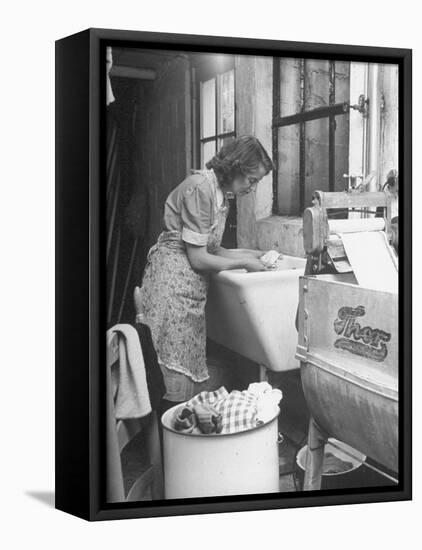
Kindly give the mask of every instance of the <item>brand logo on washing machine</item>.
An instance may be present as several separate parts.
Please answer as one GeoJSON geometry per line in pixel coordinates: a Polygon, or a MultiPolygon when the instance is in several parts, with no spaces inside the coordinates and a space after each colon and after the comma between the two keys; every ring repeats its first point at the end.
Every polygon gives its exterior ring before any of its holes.
{"type": "Polygon", "coordinates": [[[388,354],[386,342],[390,342],[391,334],[377,328],[373,328],[369,326],[363,326],[355,319],[365,315],[365,308],[362,306],[355,307],[345,306],[339,309],[337,318],[334,322],[334,331],[342,337],[336,340],[334,344],[336,348],[342,349],[354,354],[380,362],[384,360],[388,354]]]}

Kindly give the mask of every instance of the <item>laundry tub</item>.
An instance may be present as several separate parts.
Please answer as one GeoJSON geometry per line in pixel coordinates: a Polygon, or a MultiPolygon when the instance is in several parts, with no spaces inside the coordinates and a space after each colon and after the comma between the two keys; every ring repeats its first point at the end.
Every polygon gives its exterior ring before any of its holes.
{"type": "Polygon", "coordinates": [[[172,499],[253,494],[279,492],[278,429],[278,413],[269,421],[255,428],[232,434],[187,434],[176,431],[172,426],[172,420],[175,410],[180,407],[180,404],[166,411],[162,417],[165,485],[165,499],[172,499]]]}
{"type": "Polygon", "coordinates": [[[299,296],[299,277],[304,274],[306,259],[284,255],[277,265],[277,269],[259,272],[249,273],[242,269],[222,271],[211,276],[210,285],[206,309],[207,335],[210,339],[273,371],[283,371],[298,368],[300,363],[295,359],[297,336],[295,322],[299,296]]]}

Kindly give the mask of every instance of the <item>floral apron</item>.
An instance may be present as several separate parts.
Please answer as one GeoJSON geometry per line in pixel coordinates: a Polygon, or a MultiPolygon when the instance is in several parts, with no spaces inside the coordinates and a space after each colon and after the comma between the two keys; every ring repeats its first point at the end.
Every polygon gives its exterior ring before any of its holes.
{"type": "MultiPolygon", "coordinates": [[[[160,366],[164,367],[185,375],[195,382],[203,382],[209,378],[206,360],[206,338],[205,309],[209,280],[209,274],[194,271],[190,265],[186,252],[186,247],[179,231],[162,231],[157,242],[149,251],[141,289],[141,300],[143,312],[143,322],[149,326],[160,366]]],[[[213,190],[214,205],[213,220],[207,245],[208,252],[212,253],[220,246],[228,212],[228,200],[224,199],[223,205],[218,208],[217,195],[217,181],[212,171],[203,171],[213,190]]]]}

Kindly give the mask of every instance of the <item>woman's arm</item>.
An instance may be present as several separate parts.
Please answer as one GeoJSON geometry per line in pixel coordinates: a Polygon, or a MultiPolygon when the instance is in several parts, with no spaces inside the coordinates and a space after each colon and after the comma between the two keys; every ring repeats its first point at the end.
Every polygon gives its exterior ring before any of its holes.
{"type": "Polygon", "coordinates": [[[240,248],[234,249],[227,249],[221,246],[216,250],[215,254],[219,256],[227,258],[238,259],[242,256],[246,258],[259,258],[264,255],[266,251],[247,249],[240,248]]]}
{"type": "Polygon", "coordinates": [[[232,269],[245,269],[248,271],[262,271],[266,269],[263,263],[258,259],[250,255],[235,254],[228,257],[220,254],[210,254],[205,246],[201,247],[185,243],[186,245],[187,256],[192,268],[197,271],[204,271],[215,272],[232,269]]]}

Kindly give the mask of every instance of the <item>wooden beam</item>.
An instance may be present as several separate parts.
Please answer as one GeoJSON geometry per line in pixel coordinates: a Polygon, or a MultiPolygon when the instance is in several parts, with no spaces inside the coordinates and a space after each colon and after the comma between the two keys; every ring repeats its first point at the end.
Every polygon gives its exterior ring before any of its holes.
{"type": "Polygon", "coordinates": [[[360,193],[358,192],[354,193],[342,192],[332,192],[328,193],[320,191],[314,191],[313,196],[318,199],[321,206],[326,209],[337,208],[377,207],[388,207],[389,198],[385,192],[364,192],[360,193]]]}
{"type": "Polygon", "coordinates": [[[142,68],[125,66],[121,65],[113,65],[110,72],[110,77],[115,77],[132,78],[142,80],[155,80],[156,76],[156,71],[151,69],[146,69],[142,68]]]}

